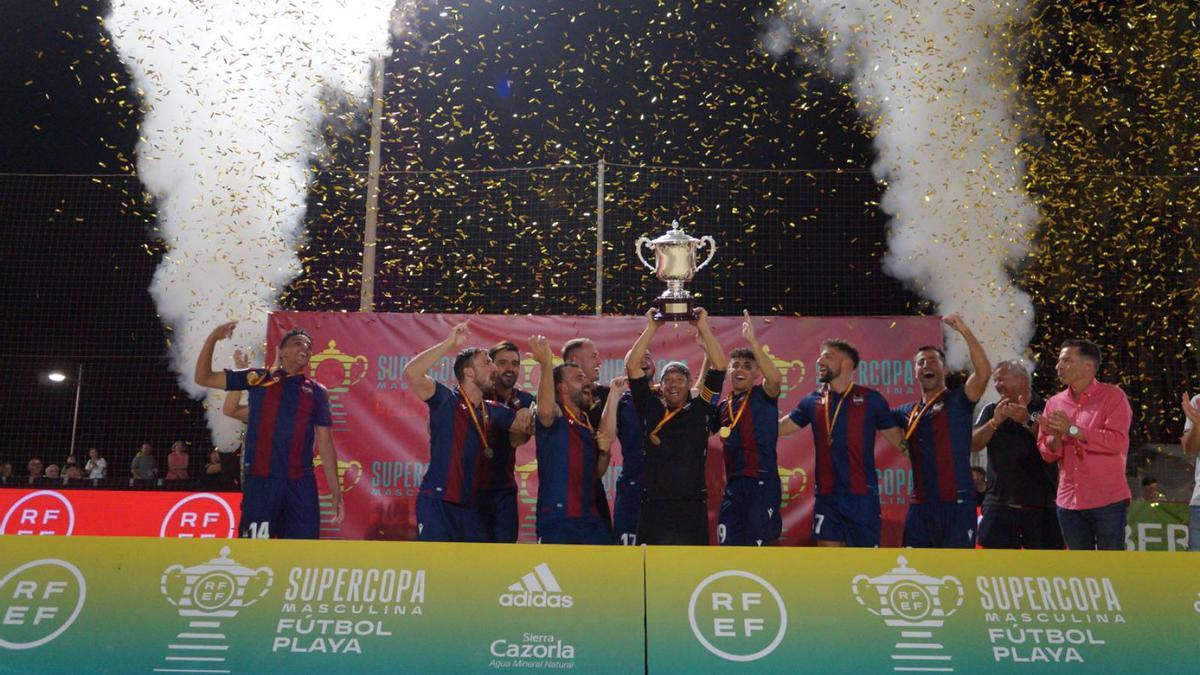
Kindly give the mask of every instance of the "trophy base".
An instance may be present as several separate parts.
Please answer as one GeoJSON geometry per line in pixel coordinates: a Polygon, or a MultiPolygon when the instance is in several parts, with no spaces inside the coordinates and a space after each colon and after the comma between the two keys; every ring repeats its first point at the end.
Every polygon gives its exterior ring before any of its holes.
{"type": "Polygon", "coordinates": [[[691,305],[691,298],[667,298],[661,297],[656,300],[656,311],[654,315],[654,321],[661,322],[693,321],[697,318],[694,309],[691,305]]]}

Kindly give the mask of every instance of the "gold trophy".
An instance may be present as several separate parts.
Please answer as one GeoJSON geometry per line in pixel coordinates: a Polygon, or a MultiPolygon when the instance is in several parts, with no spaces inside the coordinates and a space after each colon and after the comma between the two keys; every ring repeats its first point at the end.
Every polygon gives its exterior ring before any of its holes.
{"type": "Polygon", "coordinates": [[[690,236],[680,229],[678,221],[674,221],[668,232],[652,240],[645,236],[640,237],[635,244],[638,257],[647,268],[653,271],[659,279],[667,283],[667,289],[654,301],[658,310],[654,315],[655,321],[690,321],[695,318],[692,305],[693,296],[684,289],[684,283],[691,280],[696,272],[709,264],[715,254],[715,239],[707,235],[698,239],[690,236]],[[696,265],[696,250],[706,244],[709,249],[707,258],[701,264],[696,265]],[[655,254],[656,264],[652,265],[643,255],[642,246],[650,248],[655,254]]]}

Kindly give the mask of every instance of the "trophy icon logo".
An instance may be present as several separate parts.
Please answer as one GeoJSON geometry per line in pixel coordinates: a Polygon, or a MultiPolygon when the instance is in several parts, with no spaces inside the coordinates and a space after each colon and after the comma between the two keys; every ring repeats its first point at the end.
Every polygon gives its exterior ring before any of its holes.
{"type": "Polygon", "coordinates": [[[763,350],[780,372],[782,379],[779,398],[783,399],[791,391],[798,389],[800,384],[805,380],[806,368],[803,361],[797,359],[789,360],[779,357],[772,353],[770,345],[763,345],[763,350]],[[791,373],[792,369],[796,369],[796,373],[791,373]]]}
{"type": "Polygon", "coordinates": [[[352,356],[339,350],[335,340],[329,340],[326,349],[311,356],[309,362],[309,369],[313,377],[325,385],[330,394],[339,394],[348,391],[350,387],[365,378],[368,372],[368,362],[365,355],[352,356]]]}
{"type": "Polygon", "coordinates": [[[872,578],[860,573],[851,580],[851,588],[856,601],[873,614],[882,618],[887,626],[901,629],[892,655],[893,671],[908,671],[915,667],[934,668],[943,672],[952,671],[950,654],[943,654],[944,646],[937,641],[933,631],[942,627],[946,618],[950,617],[963,605],[965,589],[957,578],[949,576],[938,578],[926,575],[909,566],[906,557],[902,555],[897,558],[898,566],[886,573],[872,578]]]}
{"type": "Polygon", "coordinates": [[[528,512],[521,516],[519,528],[521,538],[529,537],[529,541],[536,541],[536,505],[537,499],[531,490],[530,479],[536,475],[537,467],[537,461],[534,459],[527,463],[515,466],[514,471],[518,485],[519,493],[519,503],[529,506],[528,512]]]}
{"type": "Polygon", "coordinates": [[[224,642],[226,635],[221,629],[222,621],[236,616],[241,609],[252,605],[267,595],[273,583],[273,571],[268,567],[253,569],[240,565],[229,557],[230,547],[223,546],[218,557],[191,567],[174,564],[165,569],[160,580],[160,591],[168,602],[178,608],[179,615],[188,619],[188,625],[168,646],[168,656],[163,667],[154,668],[155,672],[179,672],[176,662],[204,659],[212,665],[223,664],[229,648],[224,642]]]}
{"type": "Polygon", "coordinates": [[[687,234],[680,227],[677,220],[666,233],[652,240],[642,235],[635,244],[635,250],[640,261],[661,280],[667,283],[667,289],[655,300],[658,309],[654,317],[656,321],[689,321],[693,319],[692,295],[684,289],[684,283],[691,280],[696,272],[709,264],[715,254],[716,243],[713,237],[707,235],[698,239],[687,234]],[[702,245],[707,245],[709,249],[707,258],[697,266],[695,253],[702,245]],[[653,266],[642,254],[643,245],[654,252],[656,262],[653,266]]]}
{"type": "MultiPolygon", "coordinates": [[[[358,484],[362,477],[363,471],[361,462],[354,460],[343,460],[339,458],[337,462],[337,472],[339,480],[341,492],[346,493],[350,491],[358,484]]],[[[315,455],[313,459],[313,464],[314,470],[319,469],[322,465],[322,460],[319,455],[315,455]]],[[[323,478],[323,472],[318,474],[323,478]]]]}

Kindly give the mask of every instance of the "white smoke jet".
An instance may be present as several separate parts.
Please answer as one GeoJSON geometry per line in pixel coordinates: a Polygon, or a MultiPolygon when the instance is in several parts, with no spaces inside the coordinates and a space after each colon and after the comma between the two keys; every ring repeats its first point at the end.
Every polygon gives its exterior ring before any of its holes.
{"type": "MultiPolygon", "coordinates": [[[[1014,284],[1008,272],[1025,258],[1040,214],[1023,189],[1020,155],[1018,71],[1008,59],[1013,51],[1011,30],[1024,16],[1023,2],[961,2],[957,0],[791,0],[764,36],[767,48],[777,53],[789,46],[792,30],[819,30],[825,63],[835,75],[849,78],[861,112],[873,123],[877,156],[872,172],[888,185],[880,207],[891,216],[885,271],[936,303],[942,313],[959,312],[972,327],[994,363],[1005,358],[1026,358],[1035,318],[1030,298],[1014,284]]],[[[960,367],[969,361],[962,339],[947,340],[949,363],[960,367]]]]}
{"type": "MultiPolygon", "coordinates": [[[[173,330],[172,365],[183,388],[194,397],[206,396],[208,421],[216,444],[226,449],[236,444],[240,425],[220,414],[222,394],[197,387],[192,380],[193,363],[207,334],[221,321],[240,320],[234,342],[257,343],[265,336],[267,313],[275,307],[281,290],[302,270],[298,255],[312,164],[324,150],[320,124],[337,99],[358,107],[370,93],[371,58],[389,53],[390,15],[397,0],[191,0],[114,0],[106,24],[118,52],[142,98],[145,112],[136,153],[139,178],[155,199],[160,233],[169,249],[155,275],[151,291],[163,322],[173,330]]],[[[233,344],[224,341],[215,361],[229,365],[233,344]]]]}

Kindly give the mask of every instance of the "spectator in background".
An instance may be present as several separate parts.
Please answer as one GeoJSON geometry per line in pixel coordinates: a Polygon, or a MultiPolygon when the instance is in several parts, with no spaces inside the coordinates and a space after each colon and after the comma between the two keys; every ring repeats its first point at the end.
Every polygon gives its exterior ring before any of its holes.
{"type": "Polygon", "coordinates": [[[43,477],[44,472],[42,460],[40,458],[34,457],[29,460],[27,464],[28,482],[32,483],[39,480],[43,477]]]}
{"type": "Polygon", "coordinates": [[[44,478],[55,482],[61,478],[59,465],[55,464],[50,464],[45,470],[44,478]]]}
{"type": "Polygon", "coordinates": [[[977,507],[982,507],[987,491],[987,473],[982,467],[972,466],[972,472],[974,491],[975,503],[977,507]]]}
{"type": "MultiPolygon", "coordinates": [[[[1184,452],[1187,456],[1195,458],[1200,451],[1200,393],[1191,399],[1185,391],[1182,398],[1182,406],[1185,417],[1184,434],[1180,441],[1184,452]]],[[[1189,539],[1188,550],[1192,552],[1200,552],[1200,461],[1196,461],[1194,472],[1195,484],[1189,506],[1189,539]]]]}
{"type": "Polygon", "coordinates": [[[107,464],[105,459],[101,457],[97,448],[93,447],[89,449],[89,457],[84,469],[89,479],[104,479],[106,474],[107,464]]]}
{"type": "Polygon", "coordinates": [[[84,475],[79,466],[72,464],[67,467],[64,472],[64,484],[70,481],[74,481],[82,479],[84,475]]]}
{"type": "Polygon", "coordinates": [[[172,445],[172,449],[167,458],[168,471],[165,477],[167,481],[181,480],[185,480],[189,478],[188,470],[189,460],[189,455],[186,451],[186,444],[182,441],[177,441],[172,445]]]}
{"type": "Polygon", "coordinates": [[[1060,381],[1066,388],[1048,400],[1038,424],[1038,448],[1045,461],[1059,463],[1059,484],[1057,496],[1058,517],[1064,540],[1070,550],[1124,550],[1126,520],[1131,494],[1125,475],[1132,413],[1126,394],[1117,386],[1095,380],[1101,364],[1101,354],[1099,346],[1087,340],[1073,339],[1062,343],[1056,371],[1060,381]]]}
{"type": "Polygon", "coordinates": [[[134,458],[131,465],[131,475],[133,479],[142,480],[152,480],[157,478],[158,472],[157,462],[152,453],[152,448],[151,443],[145,442],[141,444],[139,452],[134,458]]]}
{"type": "Polygon", "coordinates": [[[221,454],[214,449],[209,454],[200,483],[206,489],[214,490],[222,488],[223,483],[221,454]]]}
{"type": "Polygon", "coordinates": [[[1157,479],[1152,476],[1144,476],[1142,482],[1141,499],[1148,502],[1158,502],[1162,500],[1162,496],[1159,491],[1157,479]]]}
{"type": "Polygon", "coordinates": [[[61,468],[62,473],[65,475],[67,469],[73,466],[78,466],[77,460],[74,455],[70,455],[66,457],[66,458],[61,468]]]}
{"type": "Polygon", "coordinates": [[[8,485],[13,483],[13,468],[10,462],[0,463],[0,485],[8,485]]]}

